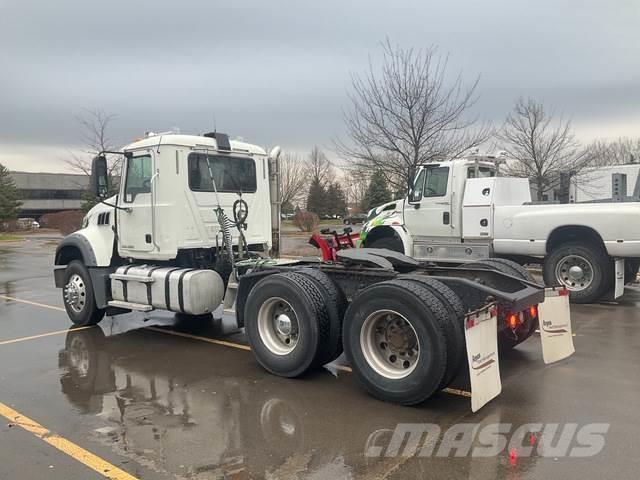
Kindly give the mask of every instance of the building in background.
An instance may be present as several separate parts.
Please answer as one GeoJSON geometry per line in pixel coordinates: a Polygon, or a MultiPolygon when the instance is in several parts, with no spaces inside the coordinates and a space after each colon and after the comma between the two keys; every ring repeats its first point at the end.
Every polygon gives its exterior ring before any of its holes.
{"type": "Polygon", "coordinates": [[[44,214],[70,210],[79,210],[84,202],[83,198],[89,187],[89,176],[80,174],[38,173],[12,171],[11,174],[19,191],[22,202],[20,216],[37,219],[44,214]]]}

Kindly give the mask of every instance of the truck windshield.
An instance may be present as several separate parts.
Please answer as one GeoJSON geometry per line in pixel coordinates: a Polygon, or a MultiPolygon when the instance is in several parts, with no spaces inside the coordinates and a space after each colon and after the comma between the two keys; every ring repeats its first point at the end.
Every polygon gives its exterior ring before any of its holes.
{"type": "MultiPolygon", "coordinates": [[[[483,178],[492,177],[496,176],[495,169],[491,167],[482,166],[478,168],[478,178],[483,178]]],[[[467,173],[467,177],[468,179],[472,178],[476,178],[476,167],[469,167],[467,173]]]]}
{"type": "Polygon", "coordinates": [[[213,192],[213,184],[209,172],[207,159],[210,163],[212,175],[218,192],[223,193],[237,192],[252,193],[256,192],[256,165],[253,159],[246,157],[234,157],[193,153],[188,156],[189,174],[189,185],[191,190],[213,192]]]}

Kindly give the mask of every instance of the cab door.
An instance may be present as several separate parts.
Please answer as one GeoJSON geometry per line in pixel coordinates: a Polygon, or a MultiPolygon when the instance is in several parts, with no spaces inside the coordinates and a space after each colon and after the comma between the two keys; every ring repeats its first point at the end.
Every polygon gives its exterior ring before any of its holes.
{"type": "Polygon", "coordinates": [[[433,241],[444,240],[445,237],[450,238],[454,233],[452,221],[451,175],[449,167],[435,164],[425,166],[418,176],[410,197],[404,205],[404,219],[406,227],[414,238],[414,244],[426,241],[433,241]]]}
{"type": "Polygon", "coordinates": [[[130,256],[138,252],[150,252],[154,249],[153,228],[153,199],[152,188],[155,159],[153,150],[136,151],[126,161],[119,199],[119,206],[123,208],[118,211],[118,226],[119,252],[124,256],[130,256]]]}

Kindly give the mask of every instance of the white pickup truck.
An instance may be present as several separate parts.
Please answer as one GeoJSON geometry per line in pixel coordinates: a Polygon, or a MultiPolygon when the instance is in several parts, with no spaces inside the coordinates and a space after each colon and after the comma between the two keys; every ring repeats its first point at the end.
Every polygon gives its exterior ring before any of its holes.
{"type": "Polygon", "coordinates": [[[545,282],[549,285],[564,285],[569,289],[572,302],[585,303],[594,301],[615,289],[614,298],[622,294],[624,284],[634,278],[638,270],[640,255],[640,203],[635,201],[608,203],[532,204],[528,179],[500,177],[493,157],[473,156],[439,163],[423,165],[418,169],[407,198],[387,203],[372,210],[361,232],[361,244],[365,247],[394,249],[422,261],[459,264],[489,257],[502,257],[524,262],[538,262],[543,264],[545,282]]]}

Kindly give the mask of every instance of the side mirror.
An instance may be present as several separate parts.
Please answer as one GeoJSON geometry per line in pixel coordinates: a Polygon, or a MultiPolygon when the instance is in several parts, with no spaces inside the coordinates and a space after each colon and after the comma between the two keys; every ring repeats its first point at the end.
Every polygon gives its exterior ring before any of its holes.
{"type": "Polygon", "coordinates": [[[408,203],[417,206],[415,207],[419,206],[423,196],[424,184],[424,170],[418,172],[416,177],[416,170],[414,167],[410,167],[408,171],[408,188],[407,199],[408,203]]]}
{"type": "Polygon", "coordinates": [[[107,161],[105,155],[99,155],[94,157],[92,161],[91,177],[90,182],[91,190],[94,196],[101,199],[107,198],[108,192],[108,176],[107,161]]]}
{"type": "Polygon", "coordinates": [[[422,191],[416,190],[412,187],[409,189],[408,196],[408,203],[411,204],[415,205],[419,205],[422,200],[422,191]]]}

